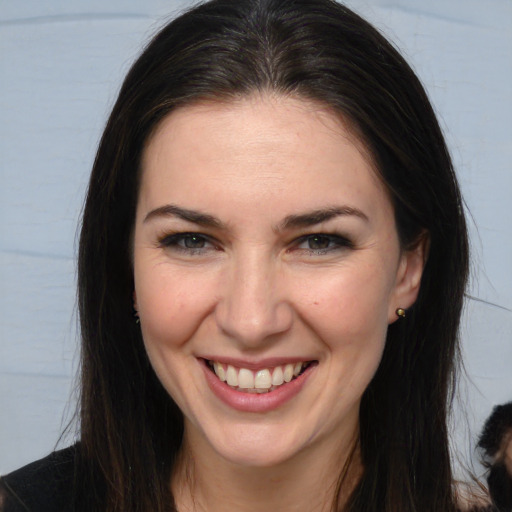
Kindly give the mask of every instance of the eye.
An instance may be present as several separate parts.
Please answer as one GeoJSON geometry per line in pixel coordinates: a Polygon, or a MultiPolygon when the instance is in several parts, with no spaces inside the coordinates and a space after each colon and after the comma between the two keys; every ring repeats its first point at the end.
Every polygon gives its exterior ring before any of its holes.
{"type": "Polygon", "coordinates": [[[316,250],[323,250],[327,249],[331,246],[332,240],[328,237],[324,235],[312,235],[307,238],[306,243],[309,249],[316,250]]]}
{"type": "Polygon", "coordinates": [[[205,238],[199,235],[193,234],[183,236],[181,241],[184,247],[190,249],[197,249],[204,248],[207,242],[205,238]]]}
{"type": "Polygon", "coordinates": [[[211,240],[206,236],[198,233],[178,233],[170,235],[164,236],[159,240],[159,246],[161,247],[184,251],[192,254],[204,252],[208,250],[215,249],[215,247],[211,240]]]}
{"type": "Polygon", "coordinates": [[[353,246],[352,242],[345,237],[338,235],[318,233],[319,234],[312,234],[304,236],[298,239],[296,249],[304,251],[308,251],[314,254],[322,254],[346,248],[352,248],[353,246]]]}

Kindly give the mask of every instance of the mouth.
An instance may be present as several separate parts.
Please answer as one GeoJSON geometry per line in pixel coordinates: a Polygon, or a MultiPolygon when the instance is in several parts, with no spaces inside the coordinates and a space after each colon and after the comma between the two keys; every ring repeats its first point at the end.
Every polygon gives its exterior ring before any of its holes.
{"type": "Polygon", "coordinates": [[[306,361],[292,362],[272,367],[257,369],[252,369],[240,367],[212,360],[205,360],[207,368],[222,382],[226,384],[232,389],[241,393],[256,394],[267,394],[277,390],[298,378],[311,367],[317,364],[316,360],[306,361]]]}

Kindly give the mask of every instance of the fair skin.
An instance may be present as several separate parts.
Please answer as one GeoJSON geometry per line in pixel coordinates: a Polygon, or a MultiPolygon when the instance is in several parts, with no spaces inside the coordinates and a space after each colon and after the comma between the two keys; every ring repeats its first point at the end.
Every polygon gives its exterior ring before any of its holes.
{"type": "MultiPolygon", "coordinates": [[[[161,123],[145,148],[134,238],[135,307],[139,313],[145,346],[157,376],[184,413],[185,433],[180,463],[171,483],[180,511],[258,510],[328,511],[339,474],[357,438],[360,400],[381,359],[388,325],[396,320],[396,307],[408,308],[416,299],[424,261],[423,248],[402,252],[397,236],[392,205],[362,145],[334,113],[312,102],[263,93],[231,102],[207,102],[177,109],[161,123]],[[300,372],[289,383],[275,376],[289,364],[300,372]],[[260,376],[264,393],[249,389],[260,376]],[[221,381],[229,370],[237,383],[221,381]]],[[[346,494],[360,470],[357,451],[341,495],[346,494]]]]}

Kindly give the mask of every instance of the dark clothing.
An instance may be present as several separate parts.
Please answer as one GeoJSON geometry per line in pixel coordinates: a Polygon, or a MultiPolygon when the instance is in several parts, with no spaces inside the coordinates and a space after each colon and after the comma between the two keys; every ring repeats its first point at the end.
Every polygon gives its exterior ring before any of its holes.
{"type": "Polygon", "coordinates": [[[28,465],[5,476],[0,478],[0,512],[68,512],[72,510],[72,499],[74,479],[74,464],[77,447],[73,446],[53,453],[47,457],[28,465]]]}
{"type": "MultiPolygon", "coordinates": [[[[71,512],[73,508],[73,492],[75,481],[75,461],[78,445],[55,452],[44,458],[0,478],[0,512],[71,512]]],[[[488,512],[509,510],[490,506],[486,508],[474,508],[470,512],[488,512]]]]}

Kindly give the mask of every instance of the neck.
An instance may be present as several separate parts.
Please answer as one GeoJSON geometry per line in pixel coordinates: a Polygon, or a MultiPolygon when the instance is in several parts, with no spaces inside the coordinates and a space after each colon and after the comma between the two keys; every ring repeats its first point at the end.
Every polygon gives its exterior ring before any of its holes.
{"type": "Polygon", "coordinates": [[[348,441],[339,445],[335,451],[332,446],[314,445],[296,455],[291,459],[270,467],[241,466],[224,459],[212,450],[210,446],[191,436],[186,433],[180,458],[173,475],[172,489],[179,512],[223,512],[227,510],[237,510],[237,512],[253,512],[265,510],[285,510],[291,512],[331,512],[335,503],[337,510],[341,510],[361,476],[362,468],[357,440],[355,435],[348,441]]]}

